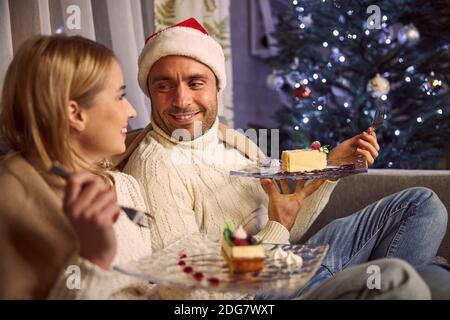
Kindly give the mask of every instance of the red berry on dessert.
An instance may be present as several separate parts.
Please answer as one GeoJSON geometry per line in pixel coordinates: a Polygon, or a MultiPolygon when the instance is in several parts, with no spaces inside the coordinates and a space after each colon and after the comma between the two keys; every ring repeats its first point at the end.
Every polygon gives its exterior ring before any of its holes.
{"type": "Polygon", "coordinates": [[[245,239],[233,239],[232,242],[235,246],[245,246],[249,245],[249,242],[245,239]]]}
{"type": "Polygon", "coordinates": [[[320,150],[321,145],[319,141],[314,141],[311,145],[311,149],[316,150],[320,150]]]}

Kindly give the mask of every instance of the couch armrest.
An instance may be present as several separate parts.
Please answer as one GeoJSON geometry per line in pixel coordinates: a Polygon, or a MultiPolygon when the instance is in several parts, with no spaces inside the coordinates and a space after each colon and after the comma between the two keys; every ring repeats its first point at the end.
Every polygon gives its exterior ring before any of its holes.
{"type": "MultiPolygon", "coordinates": [[[[439,197],[447,209],[450,213],[450,170],[441,171],[433,170],[414,170],[380,169],[370,169],[368,173],[350,176],[342,179],[334,190],[329,202],[321,214],[305,235],[303,239],[307,239],[313,235],[324,226],[333,220],[339,218],[349,215],[382,198],[383,197],[410,187],[421,186],[432,189],[439,197]]],[[[450,261],[450,222],[447,226],[447,233],[439,250],[438,254],[450,261]]]]}

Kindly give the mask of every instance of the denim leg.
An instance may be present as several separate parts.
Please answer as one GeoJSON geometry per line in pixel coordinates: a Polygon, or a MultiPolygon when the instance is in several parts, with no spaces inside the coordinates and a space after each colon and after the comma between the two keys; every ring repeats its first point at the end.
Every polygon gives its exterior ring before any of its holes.
{"type": "Polygon", "coordinates": [[[420,187],[408,189],[386,197],[372,204],[350,216],[333,221],[307,241],[311,244],[321,244],[328,243],[331,247],[318,272],[309,283],[300,293],[304,293],[316,287],[333,275],[345,268],[357,265],[369,261],[386,257],[395,257],[405,260],[413,266],[418,267],[430,264],[436,253],[445,234],[448,216],[445,207],[437,196],[432,190],[420,187]]]}
{"type": "Polygon", "coordinates": [[[428,300],[432,297],[430,291],[427,285],[414,268],[402,260],[394,258],[386,259],[386,258],[369,262],[345,269],[323,283],[318,287],[301,296],[299,299],[306,300],[335,300],[339,299],[352,300],[386,300],[423,299],[428,300]],[[368,285],[369,277],[367,270],[373,264],[379,266],[379,286],[374,287],[368,285]]]}
{"type": "Polygon", "coordinates": [[[432,299],[435,300],[450,300],[450,265],[432,264],[431,265],[427,265],[417,268],[417,271],[422,278],[428,286],[430,290],[432,299]]]}

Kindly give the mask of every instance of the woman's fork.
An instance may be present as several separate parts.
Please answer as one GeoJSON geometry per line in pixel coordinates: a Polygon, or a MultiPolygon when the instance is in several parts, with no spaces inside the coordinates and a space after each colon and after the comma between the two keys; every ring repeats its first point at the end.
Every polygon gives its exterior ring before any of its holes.
{"type": "Polygon", "coordinates": [[[148,228],[150,228],[150,220],[151,220],[155,219],[150,214],[144,211],[138,210],[136,209],[123,206],[119,206],[125,213],[130,220],[137,225],[141,227],[148,228]]]}
{"type": "Polygon", "coordinates": [[[381,126],[384,121],[386,114],[386,107],[382,106],[380,106],[376,108],[376,112],[373,120],[371,125],[371,129],[372,127],[374,131],[375,130],[381,126]]]}
{"type": "MultiPolygon", "coordinates": [[[[125,213],[130,220],[137,225],[141,227],[148,228],[150,227],[150,220],[155,219],[150,214],[144,211],[131,208],[123,206],[119,206],[125,213]]],[[[60,164],[58,162],[54,162],[50,170],[50,173],[54,174],[66,180],[68,180],[70,176],[70,172],[60,164]]]]}

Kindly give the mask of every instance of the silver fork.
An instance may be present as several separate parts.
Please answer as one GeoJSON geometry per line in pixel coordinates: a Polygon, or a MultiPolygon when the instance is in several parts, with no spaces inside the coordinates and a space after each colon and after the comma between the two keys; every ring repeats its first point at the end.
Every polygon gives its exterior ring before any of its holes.
{"type": "Polygon", "coordinates": [[[371,127],[375,130],[381,126],[384,121],[386,113],[386,107],[382,106],[378,106],[376,109],[376,112],[374,118],[372,122],[371,127]]]}
{"type": "MultiPolygon", "coordinates": [[[[148,228],[150,227],[150,221],[155,218],[147,212],[128,207],[123,206],[119,206],[125,213],[130,220],[137,225],[141,227],[148,228]]],[[[49,171],[53,174],[65,179],[68,180],[70,176],[70,172],[60,164],[58,162],[54,162],[52,166],[49,171]]]]}

